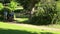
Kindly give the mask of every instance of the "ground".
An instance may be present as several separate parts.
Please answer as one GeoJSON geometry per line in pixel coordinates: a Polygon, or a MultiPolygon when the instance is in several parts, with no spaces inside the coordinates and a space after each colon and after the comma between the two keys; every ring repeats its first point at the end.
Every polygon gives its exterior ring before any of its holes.
{"type": "Polygon", "coordinates": [[[60,29],[58,28],[54,28],[53,26],[53,28],[45,26],[39,26],[28,24],[20,24],[9,22],[10,23],[6,22],[0,22],[0,34],[60,34],[60,29]]]}
{"type": "Polygon", "coordinates": [[[26,24],[20,22],[24,22],[28,20],[27,18],[18,18],[14,20],[17,20],[13,22],[0,22],[0,34],[60,34],[60,25],[41,25],[43,26],[40,25],[36,25],[28,24],[24,23],[26,24]]]}

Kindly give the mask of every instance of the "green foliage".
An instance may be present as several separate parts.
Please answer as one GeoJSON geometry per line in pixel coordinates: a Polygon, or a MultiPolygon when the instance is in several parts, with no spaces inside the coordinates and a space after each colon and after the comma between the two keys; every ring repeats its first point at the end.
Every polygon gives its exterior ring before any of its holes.
{"type": "Polygon", "coordinates": [[[51,2],[52,3],[45,2],[41,4],[41,2],[37,4],[37,7],[36,12],[32,18],[32,20],[31,18],[32,23],[37,24],[46,24],[44,25],[49,24],[55,24],[57,19],[57,15],[56,8],[56,4],[51,2]]]}
{"type": "Polygon", "coordinates": [[[19,1],[15,0],[18,2],[22,5],[25,10],[27,10],[31,11],[32,9],[38,1],[39,0],[17,0],[19,1]]]}
{"type": "Polygon", "coordinates": [[[2,3],[0,3],[0,14],[2,14],[2,10],[4,7],[2,3]]]}
{"type": "Polygon", "coordinates": [[[57,7],[56,8],[58,16],[58,20],[59,22],[58,23],[60,24],[60,1],[55,2],[57,3],[57,7]]]}
{"type": "Polygon", "coordinates": [[[12,11],[16,10],[16,8],[18,4],[17,2],[13,1],[11,1],[8,6],[11,11],[12,9],[12,11]]]}
{"type": "Polygon", "coordinates": [[[0,3],[0,20],[3,20],[2,16],[3,12],[2,14],[3,11],[2,10],[4,7],[2,3],[0,3]]]}
{"type": "MultiPolygon", "coordinates": [[[[21,4],[21,6],[23,6],[24,10],[26,10],[26,11],[32,11],[33,6],[35,8],[35,6],[36,6],[36,11],[35,12],[36,12],[33,16],[32,19],[31,19],[32,21],[31,22],[34,22],[35,24],[49,24],[52,23],[52,24],[55,23],[57,21],[57,19],[60,19],[59,15],[60,15],[60,3],[59,0],[56,0],[57,3],[57,7],[56,7],[56,4],[55,1],[52,0],[50,1],[50,0],[45,0],[45,1],[44,0],[43,1],[42,0],[40,1],[40,0],[18,0],[18,1],[17,0],[10,0],[11,1],[8,6],[7,9],[11,9],[9,11],[11,10],[12,11],[16,10],[18,4],[17,2],[19,2],[21,4]],[[36,4],[36,5],[35,4],[36,4]]],[[[2,3],[0,3],[0,10],[2,10],[4,7],[2,3]]],[[[30,15],[31,15],[31,12],[30,15]]],[[[7,0],[6,0],[7,1],[7,0]]]]}
{"type": "Polygon", "coordinates": [[[2,3],[0,3],[0,9],[1,11],[4,7],[2,3]]]}

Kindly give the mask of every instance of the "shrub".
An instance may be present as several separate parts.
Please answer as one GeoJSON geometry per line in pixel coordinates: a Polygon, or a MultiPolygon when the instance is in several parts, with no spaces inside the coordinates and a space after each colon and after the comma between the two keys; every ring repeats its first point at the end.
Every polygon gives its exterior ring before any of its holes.
{"type": "Polygon", "coordinates": [[[44,4],[45,3],[41,4],[40,2],[39,6],[37,6],[36,12],[32,18],[31,21],[31,23],[36,24],[42,24],[40,25],[46,24],[44,25],[51,24],[55,24],[57,19],[57,13],[55,7],[56,7],[55,4],[51,3],[53,4],[49,3],[51,4],[48,3],[44,4]]]}

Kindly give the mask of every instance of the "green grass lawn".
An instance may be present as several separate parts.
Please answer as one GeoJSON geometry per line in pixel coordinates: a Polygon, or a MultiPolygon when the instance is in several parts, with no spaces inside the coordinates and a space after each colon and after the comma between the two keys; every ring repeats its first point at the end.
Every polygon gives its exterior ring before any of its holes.
{"type": "Polygon", "coordinates": [[[0,34],[60,34],[60,32],[52,31],[46,30],[42,30],[34,28],[30,28],[22,26],[16,25],[17,24],[12,24],[1,22],[0,23],[0,34]]]}

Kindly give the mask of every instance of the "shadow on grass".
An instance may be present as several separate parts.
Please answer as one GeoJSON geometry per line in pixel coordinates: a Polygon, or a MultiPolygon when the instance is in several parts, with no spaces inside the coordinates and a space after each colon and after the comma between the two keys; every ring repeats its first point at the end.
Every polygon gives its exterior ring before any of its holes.
{"type": "Polygon", "coordinates": [[[42,25],[48,26],[50,24],[45,25],[44,23],[43,25],[39,24],[32,23],[28,20],[21,21],[17,20],[13,20],[16,22],[14,23],[24,24],[28,24],[40,26],[44,26],[42,25]]]}
{"type": "Polygon", "coordinates": [[[34,33],[26,31],[22,30],[18,30],[8,29],[4,29],[0,28],[0,34],[54,34],[50,32],[39,32],[41,33],[33,32],[34,33]]]}
{"type": "Polygon", "coordinates": [[[26,31],[20,30],[16,30],[8,29],[4,29],[0,28],[0,34],[38,34],[34,32],[34,33],[26,31]]]}

